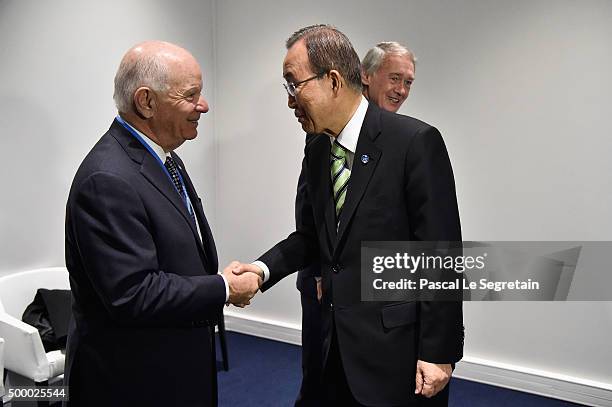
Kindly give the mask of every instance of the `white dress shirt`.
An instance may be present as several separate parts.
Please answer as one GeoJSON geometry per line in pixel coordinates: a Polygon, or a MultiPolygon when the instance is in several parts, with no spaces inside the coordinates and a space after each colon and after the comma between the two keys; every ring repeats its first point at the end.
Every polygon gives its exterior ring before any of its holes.
{"type": "MultiPolygon", "coordinates": [[[[366,98],[362,94],[360,103],[357,109],[347,124],[336,138],[330,136],[330,141],[332,145],[336,139],[347,151],[348,149],[347,158],[348,169],[352,169],[352,166],[359,136],[368,107],[369,104],[366,98]]],[[[331,170],[330,172],[330,178],[331,176],[331,170]]]]}

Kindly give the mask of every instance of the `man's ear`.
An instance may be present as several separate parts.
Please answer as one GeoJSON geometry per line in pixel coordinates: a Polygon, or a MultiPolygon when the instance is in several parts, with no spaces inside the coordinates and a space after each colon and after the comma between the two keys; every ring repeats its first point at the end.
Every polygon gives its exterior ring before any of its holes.
{"type": "Polygon", "coordinates": [[[155,95],[151,89],[147,87],[140,87],[135,91],[134,96],[134,103],[136,111],[139,115],[145,119],[149,119],[153,116],[156,106],[156,100],[155,95]]]}
{"type": "Polygon", "coordinates": [[[336,70],[330,70],[328,74],[331,80],[332,88],[332,92],[336,93],[344,86],[343,83],[343,79],[339,72],[336,70]]]}
{"type": "Polygon", "coordinates": [[[363,68],[361,70],[361,79],[362,83],[364,86],[368,86],[370,83],[370,74],[369,76],[363,68]]]}

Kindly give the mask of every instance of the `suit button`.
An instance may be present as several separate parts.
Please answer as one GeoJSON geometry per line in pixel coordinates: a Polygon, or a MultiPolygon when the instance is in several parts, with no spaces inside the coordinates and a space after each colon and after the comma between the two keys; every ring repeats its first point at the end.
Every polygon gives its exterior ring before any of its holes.
{"type": "Polygon", "coordinates": [[[338,273],[341,271],[341,267],[337,264],[332,266],[332,272],[337,274],[338,273]]]}
{"type": "Polygon", "coordinates": [[[330,303],[330,310],[333,310],[333,303],[330,303]]]}

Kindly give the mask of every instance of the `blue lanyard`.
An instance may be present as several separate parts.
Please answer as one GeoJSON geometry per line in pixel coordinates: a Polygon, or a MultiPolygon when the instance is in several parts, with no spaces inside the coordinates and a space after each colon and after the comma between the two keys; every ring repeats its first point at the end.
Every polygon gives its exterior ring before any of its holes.
{"type": "MultiPolygon", "coordinates": [[[[132,127],[127,123],[117,114],[116,120],[137,139],[156,160],[159,164],[164,172],[167,176],[172,186],[176,189],[176,187],[169,172],[160,158],[152,149],[132,127]]],[[[185,198],[183,200],[190,214],[193,215],[193,209],[188,195],[186,190],[185,183],[182,176],[179,171],[177,171],[180,179],[185,198]]],[[[180,197],[180,192],[176,190],[180,197]]]]}

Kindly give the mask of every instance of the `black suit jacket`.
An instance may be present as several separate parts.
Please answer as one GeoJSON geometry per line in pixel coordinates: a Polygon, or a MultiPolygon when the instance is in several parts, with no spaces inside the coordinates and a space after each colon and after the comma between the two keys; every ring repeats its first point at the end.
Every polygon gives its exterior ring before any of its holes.
{"type": "Polygon", "coordinates": [[[216,406],[216,378],[209,326],[221,314],[225,298],[225,287],[222,277],[217,275],[218,263],[214,241],[199,199],[180,159],[174,154],[198,218],[202,241],[185,205],[159,163],[116,119],[84,160],[75,176],[67,203],[66,224],[66,260],[73,297],[73,323],[68,337],[66,379],[70,389],[70,406],[170,406],[216,406]]]}
{"type": "Polygon", "coordinates": [[[270,268],[270,278],[263,288],[267,289],[285,276],[315,261],[320,261],[323,281],[323,298],[324,360],[326,360],[335,324],[339,348],[348,383],[355,397],[360,403],[376,405],[399,405],[414,399],[416,359],[437,363],[454,363],[462,358],[463,342],[462,307],[460,302],[404,302],[396,303],[360,302],[360,249],[362,241],[422,240],[427,241],[461,241],[461,235],[453,174],[445,145],[437,129],[416,119],[387,112],[370,103],[359,137],[344,207],[337,231],[329,169],[330,137],[318,135],[306,146],[302,172],[307,183],[296,231],[259,258],[270,268]],[[365,164],[360,158],[366,154],[370,160],[365,164]]]}

